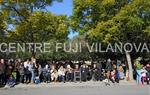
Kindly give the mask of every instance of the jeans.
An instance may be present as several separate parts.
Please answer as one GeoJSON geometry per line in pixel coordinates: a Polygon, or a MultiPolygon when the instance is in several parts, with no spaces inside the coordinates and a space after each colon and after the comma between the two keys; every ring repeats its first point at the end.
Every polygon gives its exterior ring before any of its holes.
{"type": "Polygon", "coordinates": [[[59,75],[58,78],[59,82],[63,82],[61,81],[65,82],[65,76],[61,75],[59,75]]]}
{"type": "Polygon", "coordinates": [[[136,70],[137,74],[136,75],[136,82],[139,84],[141,84],[141,70],[136,70]]]}
{"type": "Polygon", "coordinates": [[[35,78],[35,74],[33,69],[31,72],[31,79],[34,83],[35,78]]]}
{"type": "Polygon", "coordinates": [[[74,74],[72,73],[66,73],[66,81],[73,81],[74,77],[74,74]]]}

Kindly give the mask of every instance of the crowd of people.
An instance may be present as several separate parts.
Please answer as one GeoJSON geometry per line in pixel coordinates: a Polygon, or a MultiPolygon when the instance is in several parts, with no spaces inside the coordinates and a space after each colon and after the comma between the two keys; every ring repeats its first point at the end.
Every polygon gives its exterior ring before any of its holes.
{"type": "MultiPolygon", "coordinates": [[[[92,64],[87,64],[87,63],[83,61],[76,63],[71,62],[73,61],[38,61],[34,59],[29,59],[23,60],[19,59],[13,60],[15,59],[3,60],[5,59],[0,59],[0,85],[7,85],[11,87],[13,87],[17,84],[21,83],[26,84],[32,83],[33,84],[39,84],[43,82],[47,83],[54,82],[74,82],[78,81],[83,82],[94,80],[92,81],[105,81],[106,85],[111,85],[109,84],[110,82],[115,83],[119,83],[120,80],[128,79],[129,75],[128,74],[128,68],[125,62],[117,61],[108,59],[105,61],[100,61],[100,60],[90,63],[92,64]]],[[[145,80],[149,85],[150,69],[150,64],[144,65],[141,64],[140,61],[136,60],[135,64],[136,78],[137,82],[143,84],[144,84],[145,80]]]]}

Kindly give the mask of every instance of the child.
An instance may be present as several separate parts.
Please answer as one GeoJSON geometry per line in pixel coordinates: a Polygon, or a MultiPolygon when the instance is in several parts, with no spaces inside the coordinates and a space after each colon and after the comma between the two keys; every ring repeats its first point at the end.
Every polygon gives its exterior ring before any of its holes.
{"type": "Polygon", "coordinates": [[[35,84],[40,84],[40,80],[38,76],[36,76],[35,79],[35,84]]]}
{"type": "Polygon", "coordinates": [[[146,74],[147,72],[144,66],[143,67],[141,70],[141,75],[142,85],[144,85],[144,81],[146,80],[147,82],[147,75],[146,74]]]}
{"type": "Polygon", "coordinates": [[[112,72],[111,70],[110,79],[112,82],[113,83],[115,83],[116,71],[114,69],[112,72]]]}

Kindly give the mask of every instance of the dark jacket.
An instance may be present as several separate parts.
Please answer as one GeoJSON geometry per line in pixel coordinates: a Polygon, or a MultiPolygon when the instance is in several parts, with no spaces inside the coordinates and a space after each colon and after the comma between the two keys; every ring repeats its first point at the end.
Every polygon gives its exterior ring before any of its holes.
{"type": "Polygon", "coordinates": [[[25,70],[24,65],[20,65],[18,69],[20,74],[20,75],[24,75],[25,74],[25,70]]]}
{"type": "Polygon", "coordinates": [[[3,74],[5,71],[5,64],[0,63],[0,74],[3,74]]]}
{"type": "Polygon", "coordinates": [[[109,60],[106,64],[106,71],[111,71],[112,69],[112,65],[111,60],[109,63],[109,60]]]}

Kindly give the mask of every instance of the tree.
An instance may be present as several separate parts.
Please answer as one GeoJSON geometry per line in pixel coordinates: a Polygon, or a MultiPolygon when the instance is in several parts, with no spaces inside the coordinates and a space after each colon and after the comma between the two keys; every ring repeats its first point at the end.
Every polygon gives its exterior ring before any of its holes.
{"type": "MultiPolygon", "coordinates": [[[[31,42],[31,43],[35,42],[46,41],[52,37],[54,38],[54,34],[57,40],[62,38],[62,35],[64,39],[65,38],[67,34],[68,31],[67,30],[66,16],[60,15],[62,16],[57,16],[53,14],[44,11],[48,11],[46,9],[47,6],[51,6],[53,3],[54,2],[62,2],[62,0],[9,0],[7,1],[3,0],[0,4],[1,9],[0,10],[5,16],[5,24],[6,22],[8,26],[9,25],[13,26],[13,28],[9,33],[9,41],[22,42],[31,42]],[[49,24],[47,27],[46,24],[49,24]],[[48,20],[50,22],[47,22],[48,20]],[[45,22],[47,23],[44,23],[45,20],[45,22]],[[42,23],[41,25],[39,24],[42,23]],[[57,27],[57,31],[56,29],[57,27]],[[57,38],[56,36],[57,34],[57,38]],[[52,18],[49,18],[50,17],[52,18]],[[35,37],[36,36],[38,37],[35,37]]],[[[33,51],[32,53],[33,57],[35,54],[33,51]]],[[[33,49],[35,48],[33,47],[32,47],[33,49]]]]}
{"type": "Polygon", "coordinates": [[[3,14],[0,12],[0,42],[3,42],[6,36],[5,34],[6,26],[3,20],[4,18],[3,14]]]}
{"type": "Polygon", "coordinates": [[[72,39],[68,41],[68,42],[72,44],[72,49],[76,50],[74,51],[76,52],[71,52],[69,53],[71,57],[71,59],[77,61],[86,60],[90,60],[91,59],[90,52],[89,54],[88,49],[86,45],[87,44],[87,40],[86,40],[84,35],[78,35],[76,36],[72,39]],[[81,49],[80,47],[81,45],[81,49]]]}
{"type": "MultiPolygon", "coordinates": [[[[79,0],[75,0],[74,3],[74,13],[73,18],[72,16],[74,22],[72,25],[76,30],[80,32],[81,31],[87,34],[88,38],[93,41],[101,41],[106,44],[108,43],[121,42],[125,43],[126,42],[134,42],[137,44],[141,42],[147,42],[149,38],[146,34],[147,33],[149,34],[150,14],[150,10],[149,12],[150,6],[150,1],[148,0],[132,0],[134,1],[126,0],[85,0],[87,1],[79,0]],[[89,17],[91,18],[87,20],[87,17],[89,17]],[[87,25],[88,27],[88,28],[86,27],[87,25]],[[83,30],[84,28],[84,32],[83,30]]],[[[129,52],[125,52],[129,68],[129,73],[131,81],[133,78],[133,77],[132,70],[133,72],[130,54],[129,52]]]]}
{"type": "MultiPolygon", "coordinates": [[[[49,12],[44,12],[38,11],[32,14],[32,15],[27,18],[28,22],[25,21],[16,26],[16,27],[14,31],[9,33],[9,37],[13,39],[12,40],[19,42],[30,43],[37,43],[48,42],[52,40],[53,39],[58,40],[62,40],[66,39],[68,34],[68,30],[67,17],[63,15],[61,15],[57,16],[49,12]]],[[[33,48],[32,55],[35,56],[35,49],[33,45],[33,48]]]]}
{"type": "Polygon", "coordinates": [[[0,9],[5,15],[6,13],[7,19],[7,23],[12,24],[15,28],[15,24],[16,25],[25,20],[27,21],[26,19],[34,12],[38,10],[44,10],[47,6],[51,6],[52,5],[54,1],[62,2],[62,0],[4,0],[0,2],[1,9],[0,9]]]}
{"type": "MultiPolygon", "coordinates": [[[[7,37],[7,30],[6,23],[3,21],[5,18],[4,14],[1,12],[0,13],[0,43],[3,43],[7,42],[8,38],[7,37]]],[[[0,55],[0,57],[4,57],[5,55],[5,54],[1,52],[0,55]]],[[[2,46],[1,49],[6,47],[2,46]]]]}
{"type": "MultiPolygon", "coordinates": [[[[150,4],[149,0],[143,0],[145,1],[138,0],[134,0],[136,1],[131,2],[125,6],[111,19],[105,22],[99,22],[95,29],[90,31],[90,35],[97,34],[99,35],[95,35],[101,39],[104,43],[111,42],[115,41],[118,42],[118,41],[123,42],[133,42],[138,43],[143,42],[147,42],[149,37],[147,37],[144,31],[147,26],[149,26],[150,19],[149,21],[150,14],[149,12],[150,4]]],[[[130,54],[129,52],[125,52],[127,59],[129,67],[130,75],[130,79],[132,80],[133,78],[131,60],[130,54]]],[[[134,54],[136,54],[135,51],[134,54]]]]}
{"type": "Polygon", "coordinates": [[[128,0],[74,0],[73,16],[71,16],[72,22],[71,20],[71,25],[73,29],[74,30],[80,32],[81,34],[86,32],[96,26],[99,21],[106,21],[110,19],[120,10],[122,6],[126,5],[128,2],[129,4],[128,0]]]}

